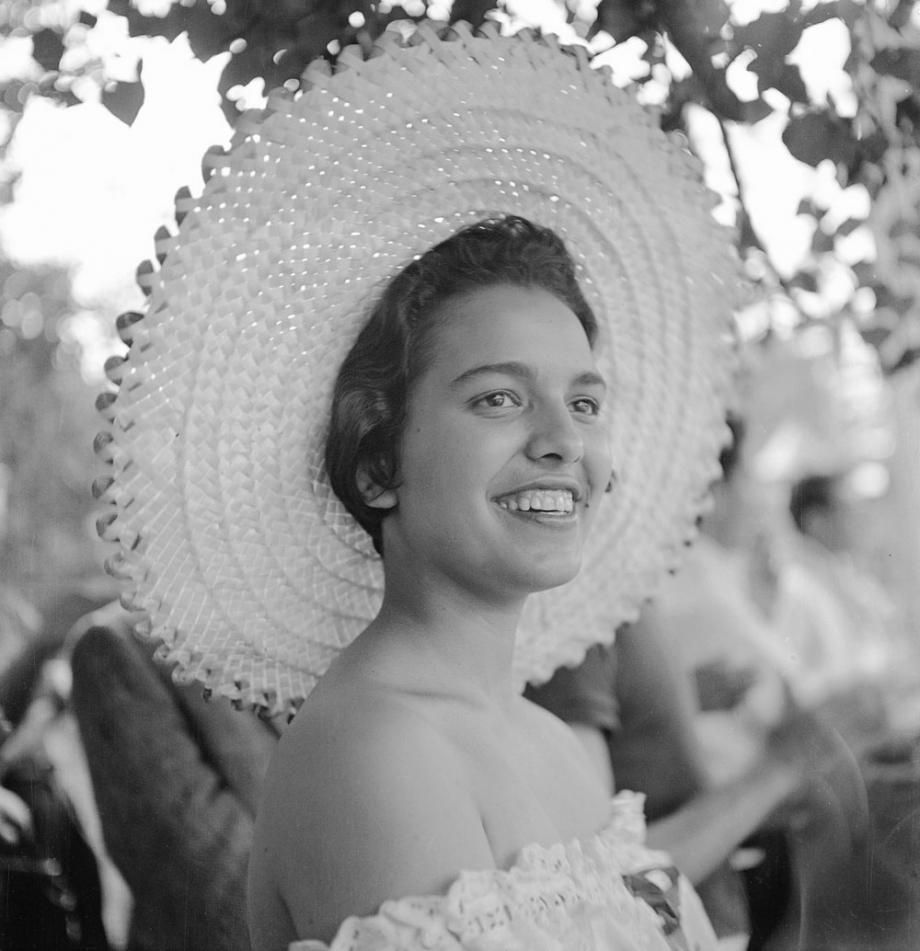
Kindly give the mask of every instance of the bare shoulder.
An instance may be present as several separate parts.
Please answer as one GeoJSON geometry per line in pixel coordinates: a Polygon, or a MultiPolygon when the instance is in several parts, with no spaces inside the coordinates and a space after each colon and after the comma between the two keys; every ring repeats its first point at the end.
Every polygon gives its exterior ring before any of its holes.
{"type": "Polygon", "coordinates": [[[256,948],[260,900],[267,913],[280,896],[297,936],[331,940],[338,925],[348,916],[372,914],[385,899],[443,892],[461,868],[491,866],[493,861],[481,820],[459,758],[438,730],[411,704],[382,692],[364,691],[347,696],[319,695],[309,701],[282,738],[267,777],[253,851],[251,883],[256,948]]]}
{"type": "Polygon", "coordinates": [[[580,832],[592,831],[606,818],[609,798],[614,789],[614,778],[606,742],[601,731],[591,726],[567,723],[531,701],[521,697],[522,715],[529,734],[539,745],[544,760],[550,767],[543,793],[547,800],[559,802],[560,813],[581,817],[588,826],[580,832]]]}

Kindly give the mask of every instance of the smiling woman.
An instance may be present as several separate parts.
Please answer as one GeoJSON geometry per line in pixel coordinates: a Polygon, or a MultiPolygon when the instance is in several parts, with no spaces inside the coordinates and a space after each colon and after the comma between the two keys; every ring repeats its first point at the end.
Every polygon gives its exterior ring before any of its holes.
{"type": "Polygon", "coordinates": [[[343,362],[334,389],[325,461],[333,488],[384,556],[384,597],[376,617],[341,654],[306,702],[278,754],[257,829],[252,870],[252,927],[257,946],[282,947],[300,934],[331,938],[350,912],[373,912],[387,898],[438,891],[450,882],[456,869],[511,866],[525,843],[589,836],[605,821],[608,805],[576,748],[556,737],[553,758],[539,739],[546,725],[515,695],[508,677],[519,615],[528,595],[569,582],[579,571],[588,529],[610,475],[609,431],[603,410],[606,387],[592,350],[598,326],[577,285],[573,261],[554,232],[514,216],[474,223],[427,252],[392,280],[343,362]],[[419,846],[419,810],[425,803],[449,807],[450,823],[432,822],[419,846]],[[339,785],[344,773],[351,787],[375,789],[365,801],[341,800],[339,785]],[[336,743],[330,745],[325,726],[335,722],[336,743]],[[326,767],[304,771],[306,761],[326,767]],[[317,804],[305,816],[302,802],[317,804]],[[376,724],[368,750],[369,723],[376,724]]]}
{"type": "Polygon", "coordinates": [[[373,56],[343,50],[335,74],[314,63],[299,98],[274,93],[262,122],[246,124],[199,202],[188,202],[178,236],[162,243],[163,268],[148,272],[149,310],[128,328],[132,343],[116,401],[104,400],[113,431],[99,443],[115,470],[103,496],[115,506],[103,529],[121,548],[111,567],[127,581],[126,599],[149,616],[148,632],[164,640],[162,654],[211,688],[270,713],[293,712],[266,779],[250,867],[250,925],[256,951],[408,949],[710,949],[716,942],[693,890],[664,855],[644,848],[640,802],[626,792],[611,801],[570,729],[519,696],[525,679],[544,679],[633,616],[690,536],[724,437],[735,265],[692,166],[585,57],[546,40],[423,27],[406,46],[389,37],[373,56]]]}
{"type": "MultiPolygon", "coordinates": [[[[482,336],[501,311],[511,288],[531,291],[529,297],[516,301],[512,309],[522,317],[521,340],[535,331],[527,326],[528,302],[541,299],[532,292],[538,288],[576,319],[586,350],[597,338],[597,322],[576,281],[574,263],[559,238],[550,229],[540,228],[519,217],[512,216],[499,220],[475,224],[427,252],[388,285],[343,363],[333,390],[331,431],[326,443],[325,464],[332,488],[380,551],[380,527],[384,512],[392,505],[392,496],[381,494],[398,483],[397,445],[405,423],[408,392],[433,359],[443,357],[444,330],[455,326],[457,312],[480,321],[469,330],[482,336]],[[358,466],[364,486],[357,480],[358,466]],[[371,495],[368,485],[379,491],[371,495]]],[[[482,363],[462,366],[450,386],[483,401],[480,411],[499,394],[470,394],[476,383],[483,389],[485,376],[517,377],[522,385],[533,378],[533,368],[509,360],[502,366],[496,352],[481,346],[482,363]]],[[[510,402],[520,398],[507,391],[503,397],[510,402]]],[[[591,361],[593,376],[603,383],[591,361]]]]}

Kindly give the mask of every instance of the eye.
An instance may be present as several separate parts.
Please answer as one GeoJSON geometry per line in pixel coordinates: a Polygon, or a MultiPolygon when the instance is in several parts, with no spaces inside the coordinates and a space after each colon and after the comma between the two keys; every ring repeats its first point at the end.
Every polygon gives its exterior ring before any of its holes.
{"type": "Polygon", "coordinates": [[[587,397],[581,397],[572,401],[570,405],[573,412],[580,415],[595,416],[599,415],[600,411],[600,404],[598,400],[587,397]]]}
{"type": "Polygon", "coordinates": [[[521,405],[519,398],[512,392],[505,390],[501,390],[491,392],[477,398],[473,402],[473,406],[476,407],[489,410],[498,410],[516,407],[521,405]]]}

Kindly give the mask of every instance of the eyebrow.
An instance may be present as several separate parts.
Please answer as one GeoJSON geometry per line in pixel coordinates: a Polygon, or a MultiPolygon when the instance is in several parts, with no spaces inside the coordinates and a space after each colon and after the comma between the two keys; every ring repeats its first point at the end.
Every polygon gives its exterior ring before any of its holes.
{"type": "MultiPolygon", "coordinates": [[[[457,387],[480,375],[495,374],[511,376],[529,382],[533,380],[535,376],[534,370],[528,365],[515,361],[508,361],[477,366],[463,372],[451,382],[451,387],[457,387]]],[[[606,389],[606,382],[602,376],[595,371],[586,371],[577,375],[571,383],[578,386],[600,386],[606,389]]]]}

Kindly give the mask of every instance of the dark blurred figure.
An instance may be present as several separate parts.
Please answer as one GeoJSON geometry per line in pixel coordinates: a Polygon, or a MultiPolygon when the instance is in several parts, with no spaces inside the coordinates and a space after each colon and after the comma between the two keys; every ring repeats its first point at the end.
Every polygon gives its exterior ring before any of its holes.
{"type": "Polygon", "coordinates": [[[66,707],[68,688],[66,667],[54,662],[70,625],[81,612],[94,605],[93,599],[77,594],[54,601],[45,615],[39,635],[28,641],[0,677],[0,702],[3,712],[3,734],[0,746],[0,947],[7,951],[107,951],[109,946],[102,919],[102,896],[96,856],[87,841],[79,818],[47,751],[46,739],[66,707]]]}
{"type": "Polygon", "coordinates": [[[201,684],[177,685],[163,666],[152,661],[152,648],[138,641],[132,630],[138,618],[113,604],[83,619],[74,632],[72,701],[86,753],[107,851],[129,885],[134,900],[127,951],[249,951],[246,905],[246,878],[255,810],[267,764],[278,734],[272,725],[247,712],[234,710],[225,698],[205,701],[201,684]]]}

